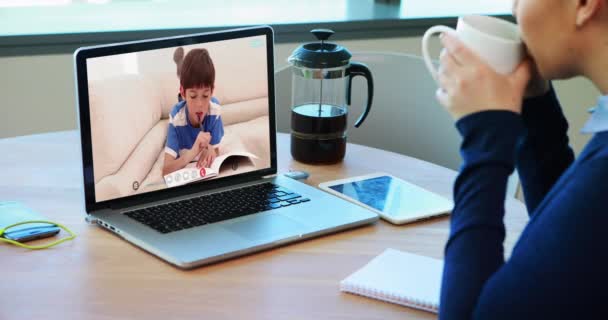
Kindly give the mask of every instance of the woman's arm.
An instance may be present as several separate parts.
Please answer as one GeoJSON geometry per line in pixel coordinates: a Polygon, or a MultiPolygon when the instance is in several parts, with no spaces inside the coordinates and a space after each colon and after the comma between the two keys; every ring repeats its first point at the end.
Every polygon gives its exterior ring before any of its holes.
{"type": "Polygon", "coordinates": [[[437,92],[438,101],[457,119],[457,127],[463,137],[461,149],[463,164],[454,186],[454,207],[451,217],[450,236],[446,245],[440,304],[440,319],[467,319],[471,317],[485,283],[504,263],[503,241],[505,236],[503,220],[507,179],[514,169],[516,145],[523,131],[523,124],[520,116],[524,92],[531,77],[532,61],[524,60],[511,75],[500,75],[469,49],[453,34],[447,33],[441,38],[445,48],[440,57],[441,65],[438,74],[440,88],[437,92]]]}
{"type": "Polygon", "coordinates": [[[522,140],[518,146],[517,159],[516,163],[523,190],[528,213],[531,215],[558,179],[574,160],[574,154],[568,143],[569,141],[567,134],[568,128],[568,123],[563,114],[554,90],[552,88],[546,94],[524,100],[522,111],[522,117],[525,129],[522,140]]]}
{"type": "Polygon", "coordinates": [[[457,127],[463,137],[461,151],[464,162],[454,187],[455,208],[452,212],[450,234],[446,247],[440,306],[440,319],[554,319],[595,318],[605,298],[595,298],[606,286],[603,275],[608,264],[608,251],[602,237],[608,217],[605,213],[605,196],[608,192],[605,181],[608,177],[608,139],[594,138],[583,154],[586,158],[559,180],[559,186],[547,195],[547,205],[537,209],[518,241],[508,262],[504,263],[503,241],[505,236],[503,221],[505,192],[507,177],[513,169],[518,138],[525,130],[521,116],[505,111],[487,111],[470,115],[457,122],[457,127]]]}
{"type": "Polygon", "coordinates": [[[505,235],[505,230],[503,222],[505,196],[508,177],[514,170],[516,144],[524,128],[519,114],[509,111],[485,111],[469,115],[457,121],[457,127],[463,137],[461,152],[463,159],[463,165],[454,185],[454,198],[455,206],[452,212],[450,234],[445,250],[444,266],[440,305],[440,319],[470,319],[485,283],[504,263],[503,243],[505,235]]]}

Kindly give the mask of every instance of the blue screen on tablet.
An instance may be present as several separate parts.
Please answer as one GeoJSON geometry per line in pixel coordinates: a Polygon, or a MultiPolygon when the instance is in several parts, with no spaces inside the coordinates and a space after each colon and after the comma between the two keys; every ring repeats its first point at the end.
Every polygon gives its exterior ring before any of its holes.
{"type": "Polygon", "coordinates": [[[331,186],[329,188],[344,195],[349,198],[375,209],[383,213],[388,216],[404,218],[446,212],[451,209],[452,205],[451,201],[439,195],[420,187],[397,178],[389,176],[377,176],[355,181],[343,183],[331,186]]]}
{"type": "Polygon", "coordinates": [[[390,212],[390,209],[398,209],[401,205],[400,200],[404,198],[398,195],[404,190],[391,176],[382,176],[338,185],[330,186],[330,188],[364,204],[383,212],[390,212]]]}

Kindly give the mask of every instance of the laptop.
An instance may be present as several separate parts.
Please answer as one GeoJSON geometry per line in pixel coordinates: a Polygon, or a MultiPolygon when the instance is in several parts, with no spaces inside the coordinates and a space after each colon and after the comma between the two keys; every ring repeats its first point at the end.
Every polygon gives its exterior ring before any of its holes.
{"type": "Polygon", "coordinates": [[[187,269],[374,222],[378,219],[377,214],[300,182],[277,173],[274,77],[273,30],[266,26],[81,48],[74,53],[85,203],[87,220],[106,229],[138,247],[177,267],[187,269]],[[196,90],[179,88],[183,78],[196,90]],[[197,140],[200,133],[208,139],[197,140]],[[194,112],[203,105],[202,113],[194,112]],[[208,64],[199,64],[205,57],[208,64]]]}

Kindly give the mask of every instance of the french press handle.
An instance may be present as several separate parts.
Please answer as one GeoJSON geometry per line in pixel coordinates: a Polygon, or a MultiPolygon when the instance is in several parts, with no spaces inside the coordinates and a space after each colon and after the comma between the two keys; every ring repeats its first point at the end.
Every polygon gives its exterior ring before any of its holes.
{"type": "Polygon", "coordinates": [[[349,67],[346,72],[349,77],[347,87],[347,103],[350,107],[351,103],[352,87],[352,79],[356,76],[362,76],[366,78],[368,91],[366,108],[355,124],[357,128],[361,125],[368,115],[372,105],[374,88],[373,82],[373,78],[371,72],[365,64],[355,62],[351,62],[349,67]]]}

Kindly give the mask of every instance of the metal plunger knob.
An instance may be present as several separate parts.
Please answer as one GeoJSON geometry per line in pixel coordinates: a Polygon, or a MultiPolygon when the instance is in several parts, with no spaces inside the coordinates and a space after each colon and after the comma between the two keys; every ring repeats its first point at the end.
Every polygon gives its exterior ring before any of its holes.
{"type": "Polygon", "coordinates": [[[318,40],[323,41],[324,41],[330,38],[334,33],[334,31],[329,29],[314,29],[310,32],[313,33],[318,40]]]}

